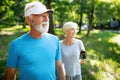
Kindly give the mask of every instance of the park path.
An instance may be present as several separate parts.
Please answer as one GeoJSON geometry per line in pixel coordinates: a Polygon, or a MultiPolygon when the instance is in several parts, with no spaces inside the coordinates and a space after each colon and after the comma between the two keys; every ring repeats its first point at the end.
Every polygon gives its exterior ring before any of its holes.
{"type": "Polygon", "coordinates": [[[120,34],[116,36],[113,40],[115,42],[120,46],[120,34]]]}

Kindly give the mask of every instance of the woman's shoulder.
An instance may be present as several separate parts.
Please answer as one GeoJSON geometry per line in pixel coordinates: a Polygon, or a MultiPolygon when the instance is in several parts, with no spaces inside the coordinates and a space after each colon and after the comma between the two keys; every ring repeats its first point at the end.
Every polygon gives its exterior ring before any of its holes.
{"type": "Polygon", "coordinates": [[[74,39],[75,42],[80,43],[83,41],[80,39],[74,39]]]}
{"type": "Polygon", "coordinates": [[[61,43],[59,44],[63,44],[63,40],[58,41],[61,43]]]}

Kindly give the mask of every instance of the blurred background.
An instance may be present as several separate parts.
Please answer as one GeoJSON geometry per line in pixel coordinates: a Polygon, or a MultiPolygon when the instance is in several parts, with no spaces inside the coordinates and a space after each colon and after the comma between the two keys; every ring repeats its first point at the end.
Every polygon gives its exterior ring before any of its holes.
{"type": "MultiPolygon", "coordinates": [[[[50,20],[50,24],[49,33],[57,35],[60,39],[60,40],[64,38],[64,34],[62,30],[62,26],[65,22],[70,21],[72,21],[78,23],[78,29],[77,38],[83,40],[87,53],[87,58],[86,63],[82,64],[82,72],[83,80],[119,80],[120,78],[120,0],[0,0],[0,78],[1,80],[5,70],[8,52],[8,49],[11,41],[16,38],[29,31],[29,26],[26,24],[24,14],[24,7],[26,3],[34,1],[40,1],[44,3],[47,7],[54,10],[53,14],[49,15],[50,20]]],[[[19,72],[17,75],[17,79],[19,80],[19,72]]]]}

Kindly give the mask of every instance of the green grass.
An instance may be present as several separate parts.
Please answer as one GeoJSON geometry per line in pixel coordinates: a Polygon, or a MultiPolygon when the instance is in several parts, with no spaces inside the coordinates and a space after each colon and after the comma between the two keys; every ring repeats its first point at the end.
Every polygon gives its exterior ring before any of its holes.
{"type": "MultiPolygon", "coordinates": [[[[82,31],[82,33],[81,34],[77,34],[77,38],[82,40],[84,43],[87,53],[87,60],[85,64],[82,64],[82,72],[83,80],[119,80],[120,78],[120,45],[119,45],[113,41],[115,37],[119,35],[120,37],[120,34],[117,32],[111,31],[107,31],[94,30],[90,32],[92,33],[91,34],[90,37],[85,36],[86,32],[87,31],[82,31]]],[[[64,37],[63,34],[63,30],[62,32],[59,28],[58,30],[57,28],[56,33],[59,34],[60,39],[62,39],[64,37]]]]}
{"type": "MultiPolygon", "coordinates": [[[[82,33],[77,34],[77,38],[83,40],[86,50],[87,54],[87,58],[86,63],[82,64],[82,74],[83,80],[119,80],[120,78],[120,45],[114,42],[115,37],[119,35],[120,35],[119,33],[111,31],[107,31],[93,30],[91,33],[90,37],[85,37],[86,31],[82,31],[82,33]]],[[[0,79],[5,70],[6,63],[8,51],[9,46],[11,41],[16,38],[20,36],[25,33],[25,32],[29,30],[29,28],[23,29],[19,26],[17,27],[15,26],[11,28],[4,28],[0,30],[2,30],[2,34],[0,31],[0,79]]],[[[64,34],[62,30],[57,28],[55,31],[56,35],[60,38],[60,40],[64,38],[64,34]]]]}

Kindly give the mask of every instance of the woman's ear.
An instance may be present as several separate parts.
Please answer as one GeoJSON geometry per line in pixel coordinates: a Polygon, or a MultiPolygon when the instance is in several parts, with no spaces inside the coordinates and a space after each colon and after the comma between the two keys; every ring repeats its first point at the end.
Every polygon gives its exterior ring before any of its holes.
{"type": "Polygon", "coordinates": [[[26,16],[26,21],[28,25],[29,23],[29,26],[32,22],[31,18],[28,16],[26,16]]]}

